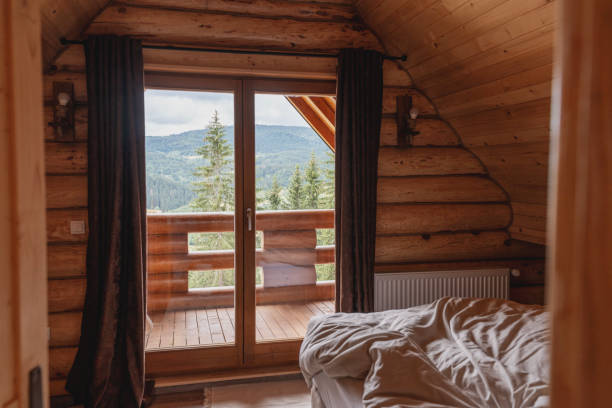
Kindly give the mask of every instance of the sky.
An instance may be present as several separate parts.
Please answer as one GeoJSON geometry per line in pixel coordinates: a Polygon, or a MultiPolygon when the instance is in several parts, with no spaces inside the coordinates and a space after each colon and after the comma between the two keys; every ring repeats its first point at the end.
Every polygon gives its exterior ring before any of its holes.
{"type": "MultiPolygon", "coordinates": [[[[233,125],[233,94],[229,93],[196,92],[186,91],[151,90],[145,90],[145,132],[147,136],[164,136],[193,130],[206,128],[215,109],[219,112],[220,119],[224,125],[233,125]]],[[[296,126],[308,126],[304,120],[282,95],[256,95],[255,108],[256,124],[296,126]]]]}

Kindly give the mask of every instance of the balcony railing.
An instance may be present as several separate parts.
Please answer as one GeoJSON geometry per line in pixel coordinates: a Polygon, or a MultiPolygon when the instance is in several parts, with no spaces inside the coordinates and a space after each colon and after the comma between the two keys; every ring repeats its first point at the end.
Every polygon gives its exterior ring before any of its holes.
{"type": "MultiPolygon", "coordinates": [[[[148,214],[148,309],[152,311],[209,307],[228,307],[234,304],[234,286],[193,289],[188,288],[188,271],[234,269],[234,250],[189,251],[189,233],[234,232],[234,213],[195,213],[190,214],[148,214]]],[[[261,211],[256,213],[255,230],[263,232],[262,248],[256,250],[256,265],[262,268],[262,284],[256,286],[256,303],[266,304],[334,299],[334,281],[317,282],[315,265],[334,263],[334,246],[317,246],[316,229],[334,228],[334,210],[291,210],[286,211],[261,211]]]]}

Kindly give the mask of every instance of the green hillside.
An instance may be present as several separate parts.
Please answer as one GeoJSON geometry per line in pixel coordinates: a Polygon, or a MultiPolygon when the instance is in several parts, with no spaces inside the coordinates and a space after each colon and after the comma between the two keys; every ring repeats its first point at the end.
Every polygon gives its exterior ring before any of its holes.
{"type": "MultiPolygon", "coordinates": [[[[201,144],[207,129],[201,129],[168,136],[146,136],[147,205],[149,209],[159,209],[163,211],[189,211],[188,205],[195,195],[192,190],[193,174],[197,166],[204,164],[201,158],[196,154],[196,150],[201,144]]],[[[256,176],[258,189],[267,190],[271,187],[273,175],[277,177],[279,184],[286,188],[297,163],[303,169],[313,152],[322,168],[328,158],[327,154],[330,150],[315,132],[310,127],[278,126],[256,125],[256,176]]],[[[233,148],[234,126],[225,127],[227,140],[233,148]]]]}

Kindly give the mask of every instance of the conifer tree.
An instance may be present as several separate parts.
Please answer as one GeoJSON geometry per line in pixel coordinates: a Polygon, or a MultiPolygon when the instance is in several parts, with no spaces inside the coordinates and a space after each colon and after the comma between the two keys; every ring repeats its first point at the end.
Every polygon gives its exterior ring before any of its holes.
{"type": "Polygon", "coordinates": [[[274,175],[271,187],[267,195],[267,199],[271,210],[279,210],[282,204],[282,200],[280,194],[282,189],[278,182],[277,177],[274,175]]]}
{"type": "Polygon", "coordinates": [[[312,152],[311,157],[307,165],[304,176],[305,180],[304,197],[304,208],[311,209],[317,209],[319,206],[319,198],[321,187],[321,183],[318,165],[316,159],[314,152],[312,152]]]}
{"type": "Polygon", "coordinates": [[[197,195],[190,205],[194,208],[201,211],[231,211],[234,206],[234,189],[232,171],[232,149],[225,137],[225,129],[215,109],[206,134],[203,139],[203,145],[197,149],[196,153],[202,157],[205,165],[197,167],[194,173],[196,180],[193,184],[197,195]]]}
{"type": "Polygon", "coordinates": [[[323,180],[321,186],[319,202],[319,208],[332,209],[334,208],[335,200],[335,161],[334,154],[330,152],[327,152],[327,160],[324,161],[323,170],[323,180]]]}
{"type": "MultiPolygon", "coordinates": [[[[190,205],[194,209],[205,212],[232,211],[234,207],[234,190],[232,160],[233,153],[232,148],[225,138],[225,130],[217,111],[215,110],[210,121],[207,132],[203,139],[203,144],[195,152],[201,156],[204,164],[196,168],[194,175],[196,180],[193,184],[197,195],[190,205]]],[[[229,233],[218,232],[213,234],[201,234],[194,238],[196,245],[205,250],[222,249],[230,249],[234,247],[234,233],[229,233]]],[[[219,269],[216,273],[216,286],[224,286],[224,276],[223,271],[219,269]]]]}
{"type": "Polygon", "coordinates": [[[288,189],[288,201],[287,205],[288,209],[298,209],[302,208],[304,191],[301,173],[299,165],[296,165],[295,170],[290,179],[288,189]]]}

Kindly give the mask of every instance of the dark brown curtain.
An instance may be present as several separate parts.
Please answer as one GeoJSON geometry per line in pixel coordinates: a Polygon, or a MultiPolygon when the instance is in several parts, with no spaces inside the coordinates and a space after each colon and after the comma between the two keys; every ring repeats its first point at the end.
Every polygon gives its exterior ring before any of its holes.
{"type": "Polygon", "coordinates": [[[339,58],[336,118],[336,160],[335,164],[336,204],[335,224],[336,230],[336,310],[343,312],[369,312],[373,310],[373,276],[375,244],[377,177],[379,138],[382,110],[382,67],[383,59],[380,53],[373,51],[353,49],[341,50],[339,58]]]}
{"type": "Polygon", "coordinates": [[[146,228],[144,97],[142,48],[140,42],[126,38],[105,36],[88,38],[85,46],[87,69],[88,111],[88,168],[89,242],[87,252],[87,288],[78,353],[68,377],[67,388],[79,402],[88,407],[139,407],[143,396],[144,380],[145,288],[146,228]]]}

